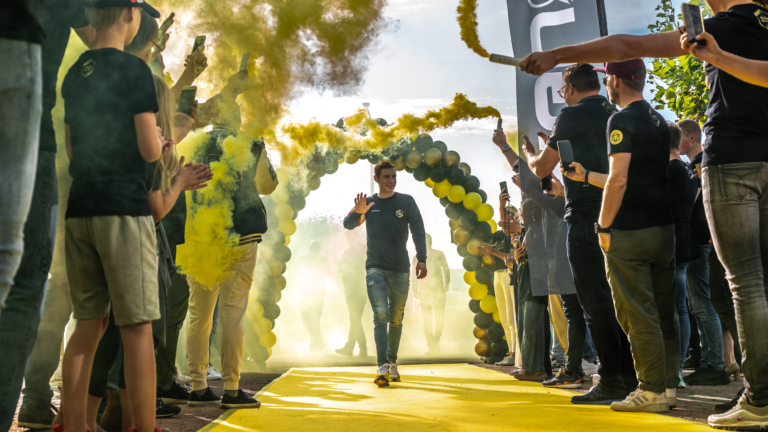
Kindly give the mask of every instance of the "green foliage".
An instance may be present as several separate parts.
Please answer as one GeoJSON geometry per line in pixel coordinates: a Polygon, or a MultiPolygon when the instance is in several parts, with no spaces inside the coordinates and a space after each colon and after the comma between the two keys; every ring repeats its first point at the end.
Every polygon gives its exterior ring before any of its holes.
{"type": "MultiPolygon", "coordinates": [[[[709,99],[703,62],[690,55],[686,55],[675,59],[653,59],[652,65],[653,69],[649,74],[649,83],[656,86],[650,91],[653,95],[652,101],[655,109],[662,109],[666,108],[674,112],[678,120],[691,119],[703,123],[706,118],[705,113],[709,99]]],[[[661,4],[656,7],[657,15],[657,21],[647,27],[653,33],[662,33],[675,30],[684,24],[682,14],[678,13],[673,6],[672,0],[661,0],[661,4]]],[[[693,4],[699,4],[702,8],[702,14],[706,17],[713,15],[711,10],[703,0],[689,0],[693,4]]]]}

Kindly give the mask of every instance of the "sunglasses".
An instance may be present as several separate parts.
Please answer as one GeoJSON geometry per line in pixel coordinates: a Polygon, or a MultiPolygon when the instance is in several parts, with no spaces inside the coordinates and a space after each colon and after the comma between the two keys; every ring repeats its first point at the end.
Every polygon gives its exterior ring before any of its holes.
{"type": "Polygon", "coordinates": [[[569,84],[565,84],[561,89],[557,91],[557,94],[562,98],[564,98],[564,93],[569,84]]]}

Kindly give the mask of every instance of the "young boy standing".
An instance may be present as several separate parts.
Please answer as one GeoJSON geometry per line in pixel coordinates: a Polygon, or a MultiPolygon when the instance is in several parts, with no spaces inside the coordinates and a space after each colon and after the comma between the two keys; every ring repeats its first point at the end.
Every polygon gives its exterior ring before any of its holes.
{"type": "Polygon", "coordinates": [[[86,4],[86,15],[96,34],[91,50],[83,54],[67,73],[62,86],[62,95],[65,102],[66,142],[72,181],[65,224],[67,272],[74,315],[78,321],[64,355],[62,407],[66,431],[81,432],[86,429],[86,401],[93,358],[100,338],[106,328],[111,307],[124,343],[126,380],[136,428],[140,432],[148,432],[154,430],[155,400],[155,376],[145,372],[154,369],[154,352],[150,321],[159,319],[156,242],[154,226],[146,188],[147,164],[158,159],[167,144],[158,130],[155,116],[158,106],[151,70],[142,60],[123,51],[137,33],[141,19],[139,7],[155,18],[160,14],[142,0],[88,0],[86,4]]]}

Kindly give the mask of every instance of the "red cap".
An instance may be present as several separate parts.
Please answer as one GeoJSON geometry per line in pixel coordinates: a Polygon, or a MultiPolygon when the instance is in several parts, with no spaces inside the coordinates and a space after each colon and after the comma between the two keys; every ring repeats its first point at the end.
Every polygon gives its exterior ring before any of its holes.
{"type": "Polygon", "coordinates": [[[645,65],[642,59],[634,59],[621,62],[612,62],[606,63],[604,67],[600,67],[594,68],[594,71],[604,73],[608,75],[613,75],[619,78],[635,80],[645,79],[646,75],[645,65]]]}

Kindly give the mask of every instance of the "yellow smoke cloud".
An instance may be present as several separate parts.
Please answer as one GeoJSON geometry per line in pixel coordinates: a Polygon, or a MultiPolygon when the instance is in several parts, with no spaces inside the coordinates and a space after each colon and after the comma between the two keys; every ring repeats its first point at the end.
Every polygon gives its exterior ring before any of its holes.
{"type": "Polygon", "coordinates": [[[461,0],[457,10],[458,15],[457,19],[461,32],[461,38],[469,48],[479,55],[486,58],[490,57],[490,54],[484,49],[480,43],[477,31],[478,24],[476,12],[477,4],[477,0],[461,0]]]}

